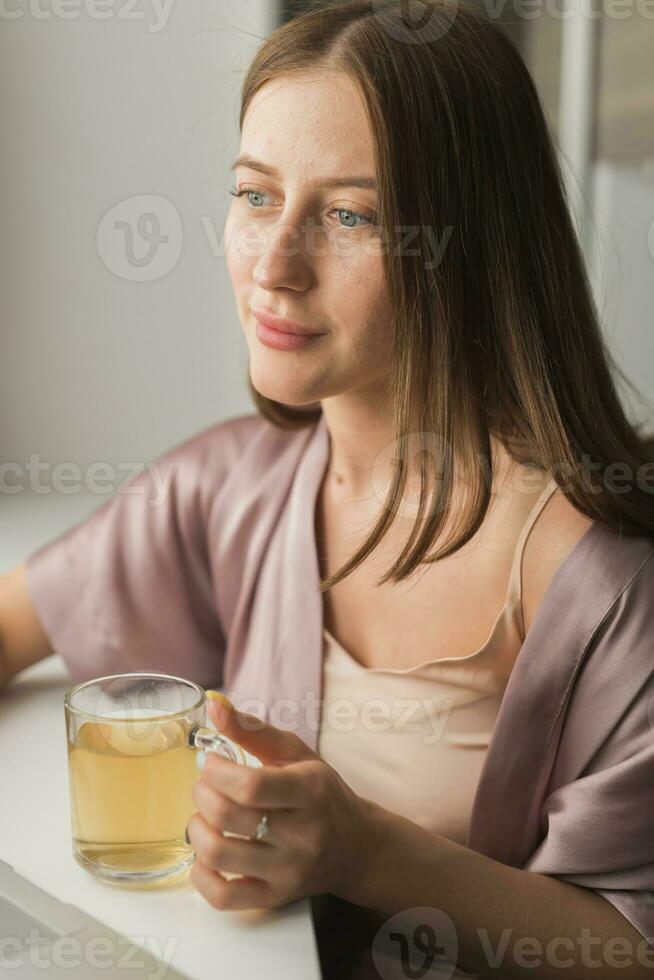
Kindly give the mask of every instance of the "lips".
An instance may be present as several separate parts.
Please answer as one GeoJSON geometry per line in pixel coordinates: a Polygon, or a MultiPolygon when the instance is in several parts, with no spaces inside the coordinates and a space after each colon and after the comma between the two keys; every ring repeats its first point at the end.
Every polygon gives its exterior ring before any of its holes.
{"type": "Polygon", "coordinates": [[[268,313],[253,310],[253,314],[258,321],[264,326],[282,333],[298,335],[308,335],[313,336],[325,333],[308,326],[268,313]]]}

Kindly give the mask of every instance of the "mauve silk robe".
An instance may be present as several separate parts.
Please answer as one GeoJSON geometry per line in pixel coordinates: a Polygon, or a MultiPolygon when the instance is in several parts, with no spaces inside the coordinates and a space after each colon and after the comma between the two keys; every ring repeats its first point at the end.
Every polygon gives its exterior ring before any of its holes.
{"type": "MultiPolygon", "coordinates": [[[[322,612],[314,531],[315,501],[329,457],[329,435],[322,416],[317,425],[290,432],[279,429],[255,413],[222,421],[182,443],[152,463],[86,519],[27,557],[28,586],[47,633],[76,681],[114,673],[147,669],[187,677],[205,687],[220,686],[236,705],[298,734],[316,750],[320,713],[322,653],[322,612]]],[[[474,801],[468,846],[508,865],[550,875],[597,891],[614,904],[645,938],[654,943],[654,538],[621,536],[596,521],[558,569],[520,651],[504,695],[474,801]]]]}

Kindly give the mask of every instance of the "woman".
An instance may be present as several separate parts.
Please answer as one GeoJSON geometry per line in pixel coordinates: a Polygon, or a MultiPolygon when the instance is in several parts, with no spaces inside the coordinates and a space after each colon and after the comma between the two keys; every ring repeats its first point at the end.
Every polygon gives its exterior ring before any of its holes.
{"type": "Polygon", "coordinates": [[[552,148],[536,92],[518,54],[491,22],[466,5],[424,4],[422,21],[410,23],[405,4],[358,0],[299,16],[263,42],[244,81],[242,135],[225,235],[227,262],[249,351],[249,384],[258,412],[215,425],[165,455],[158,464],[75,528],[35,553],[3,581],[1,622],[6,677],[56,648],[76,678],[150,667],[225,687],[241,712],[212,708],[215,723],[263,761],[261,770],[244,770],[214,755],[206,759],[187,832],[198,856],[191,873],[195,885],[217,909],[277,906],[313,895],[325,976],[379,975],[380,963],[426,955],[422,934],[429,931],[431,965],[495,977],[494,952],[507,979],[533,970],[534,942],[544,950],[538,976],[559,977],[563,959],[578,978],[598,975],[582,939],[589,930],[609,971],[615,936],[632,951],[620,975],[639,978],[652,962],[654,863],[649,699],[654,684],[645,625],[652,618],[654,566],[651,447],[627,420],[619,402],[552,148]],[[393,709],[376,725],[362,712],[374,702],[393,709]],[[222,829],[250,836],[263,824],[265,839],[224,839],[222,829]],[[332,715],[343,694],[350,711],[346,725],[332,715]],[[509,953],[496,954],[506,928],[514,938],[509,953]]]}

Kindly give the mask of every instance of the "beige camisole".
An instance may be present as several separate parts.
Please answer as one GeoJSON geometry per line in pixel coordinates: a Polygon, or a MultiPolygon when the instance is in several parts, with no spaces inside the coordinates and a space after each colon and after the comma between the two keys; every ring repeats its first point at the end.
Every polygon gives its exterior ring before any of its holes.
{"type": "Polygon", "coordinates": [[[550,480],[527,517],[516,544],[505,603],[484,646],[465,657],[440,657],[407,669],[367,668],[361,665],[324,629],[323,700],[317,754],[334,767],[355,792],[447,838],[466,845],[470,814],[483,761],[508,679],[524,638],[521,604],[522,555],[531,528],[558,484],[550,480]]]}

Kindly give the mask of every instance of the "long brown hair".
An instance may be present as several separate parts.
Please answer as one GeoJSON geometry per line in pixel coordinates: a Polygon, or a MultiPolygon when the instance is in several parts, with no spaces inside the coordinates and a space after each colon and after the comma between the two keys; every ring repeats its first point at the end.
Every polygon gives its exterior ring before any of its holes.
{"type": "MultiPolygon", "coordinates": [[[[651,490],[643,482],[642,466],[652,459],[652,444],[625,416],[611,372],[633,389],[605,345],[551,137],[535,86],[517,50],[501,30],[467,0],[429,0],[421,5],[429,36],[417,43],[407,35],[405,4],[352,0],[310,10],[276,29],[258,49],[243,85],[240,126],[255,93],[270,79],[295,73],[346,72],[359,84],[374,139],[379,195],[379,225],[391,247],[383,250],[384,270],[394,313],[394,359],[388,387],[400,460],[406,459],[411,424],[418,421],[421,444],[424,434],[437,433],[441,450],[437,459],[426,444],[420,454],[421,498],[406,546],[378,584],[406,579],[419,567],[454,553],[477,533],[489,507],[495,462],[492,440],[497,438],[515,461],[552,473],[569,501],[584,515],[629,535],[654,534],[654,466],[648,469],[651,490]],[[427,554],[446,526],[452,507],[455,469],[463,474],[467,506],[453,532],[434,554],[427,554]],[[639,478],[625,492],[608,490],[601,477],[615,462],[639,478]],[[450,235],[435,264],[424,259],[433,254],[434,230],[450,235]]],[[[399,464],[379,517],[365,542],[336,574],[321,579],[321,592],[333,586],[359,566],[378,545],[399,511],[407,478],[407,466],[399,464]]],[[[293,429],[316,424],[321,408],[299,409],[265,398],[247,379],[258,412],[279,427],[293,429]]]]}

